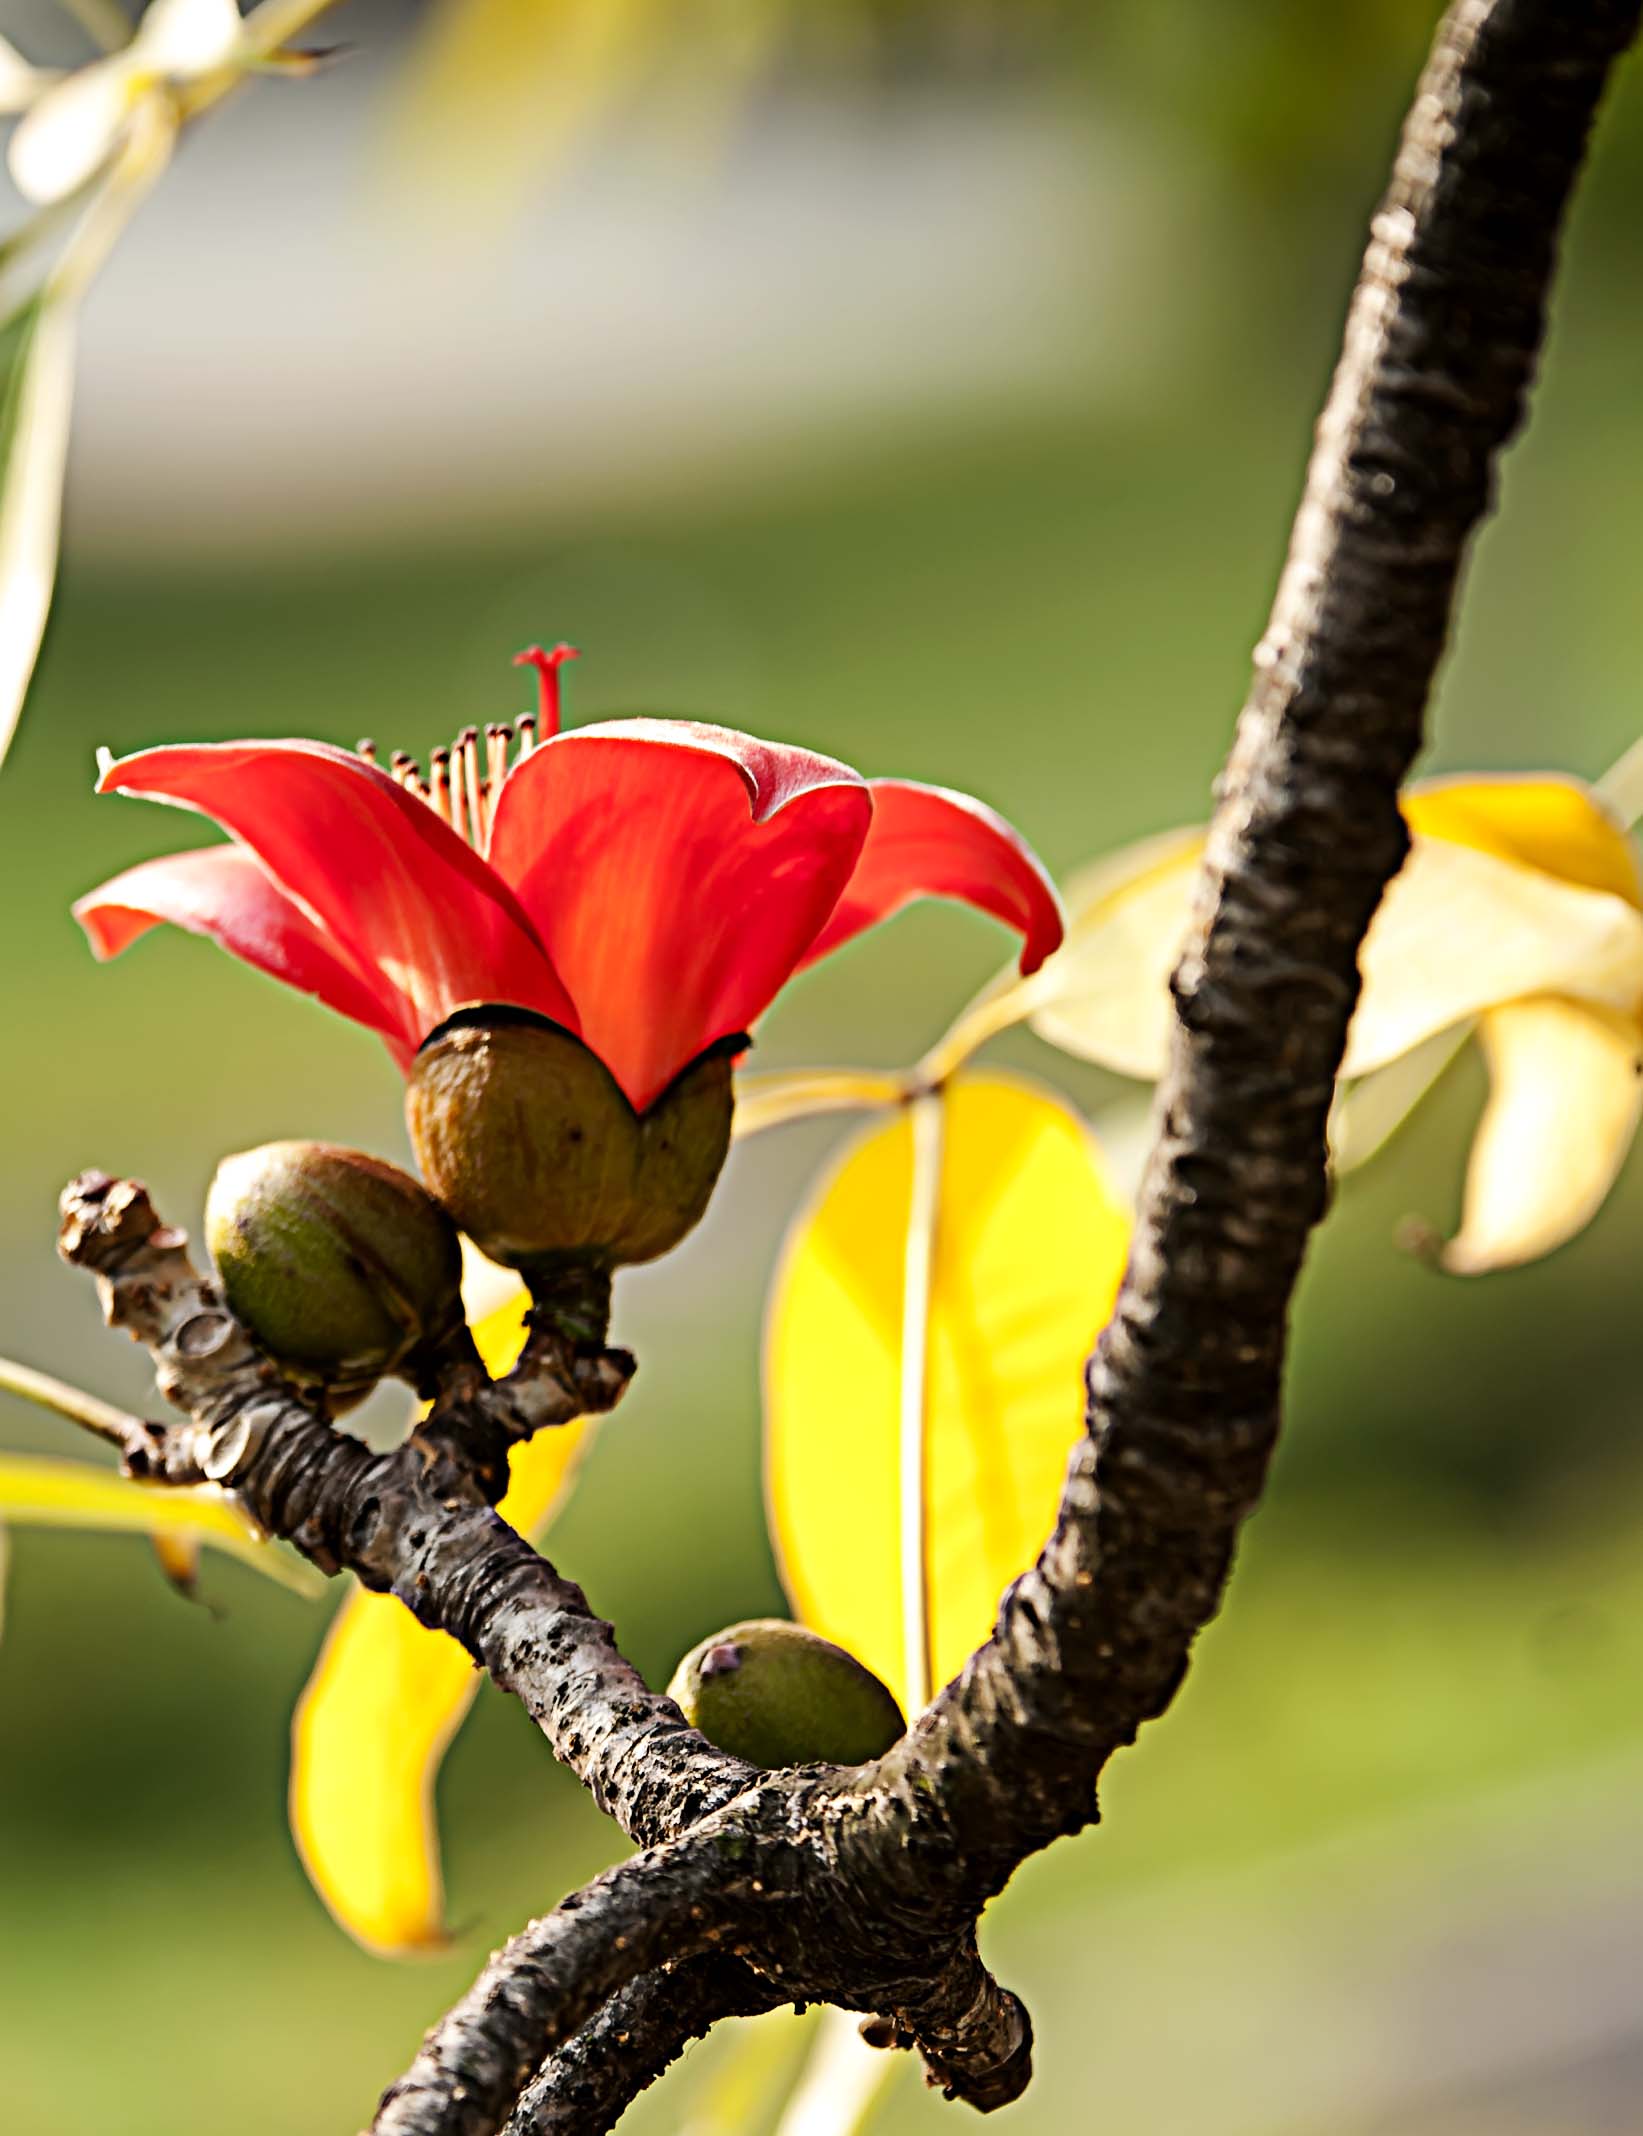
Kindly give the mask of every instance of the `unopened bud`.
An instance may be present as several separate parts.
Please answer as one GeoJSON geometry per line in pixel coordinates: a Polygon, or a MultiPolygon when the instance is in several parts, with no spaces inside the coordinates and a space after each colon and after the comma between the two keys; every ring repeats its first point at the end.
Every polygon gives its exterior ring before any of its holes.
{"type": "Polygon", "coordinates": [[[678,1243],[702,1217],[728,1151],[732,1108],[731,1058],[748,1043],[742,1035],[711,1046],[686,1067],[644,1113],[637,1113],[603,1061],[572,1032],[526,1010],[489,1007],[459,1011],[428,1037],[415,1058],[406,1094],[409,1131],[424,1180],[460,1227],[489,1258],[529,1274],[577,1262],[605,1270],[656,1258],[678,1243]]]}
{"type": "Polygon", "coordinates": [[[889,1689],[848,1652],[798,1624],[770,1619],[741,1623],[700,1643],[680,1663],[668,1691],[688,1720],[720,1748],[766,1769],[815,1762],[855,1766],[880,1757],[904,1733],[904,1716],[889,1689]]]}
{"type": "Polygon", "coordinates": [[[321,1143],[286,1140],[232,1156],[219,1165],[206,1206],[206,1236],[227,1304],[286,1375],[303,1388],[322,1393],[333,1410],[347,1407],[387,1373],[419,1379],[425,1361],[462,1322],[460,1244],[452,1222],[416,1180],[388,1163],[356,1151],[321,1143]]]}

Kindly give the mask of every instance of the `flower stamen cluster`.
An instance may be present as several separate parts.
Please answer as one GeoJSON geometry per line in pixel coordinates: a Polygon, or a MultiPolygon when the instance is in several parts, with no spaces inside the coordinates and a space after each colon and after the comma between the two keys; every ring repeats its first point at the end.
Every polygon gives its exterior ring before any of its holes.
{"type": "MultiPolygon", "coordinates": [[[[418,760],[403,750],[394,751],[385,769],[396,784],[426,804],[476,852],[487,854],[501,789],[511,769],[526,761],[540,744],[557,736],[561,725],[561,690],[559,670],[566,661],[579,657],[578,649],[561,642],[550,651],[535,645],[516,655],[515,664],[535,667],[538,676],[539,712],[522,714],[515,723],[489,723],[482,739],[477,725],[465,726],[451,746],[432,749],[425,776],[418,760]],[[511,766],[509,757],[517,739],[518,753],[511,766]]],[[[378,745],[369,738],[360,740],[356,752],[369,766],[379,766],[378,745]]]]}

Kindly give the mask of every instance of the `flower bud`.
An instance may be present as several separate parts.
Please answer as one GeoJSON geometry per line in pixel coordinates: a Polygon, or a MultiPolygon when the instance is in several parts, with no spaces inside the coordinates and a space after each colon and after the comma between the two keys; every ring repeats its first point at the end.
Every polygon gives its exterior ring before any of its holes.
{"type": "Polygon", "coordinates": [[[491,1006],[460,1011],[430,1034],[415,1058],[408,1084],[406,1119],[424,1180],[460,1227],[491,1260],[529,1272],[578,1262],[606,1270],[656,1258],[679,1242],[701,1218],[728,1151],[732,1108],[731,1058],[748,1043],[742,1035],[712,1045],[685,1068],[644,1114],[637,1113],[603,1061],[572,1032],[527,1010],[491,1006]]]}
{"type": "Polygon", "coordinates": [[[904,1733],[904,1718],[890,1690],[848,1652],[796,1623],[766,1619],[741,1623],[700,1643],[680,1663],[668,1691],[687,1719],[719,1747],[766,1769],[815,1762],[854,1766],[880,1757],[904,1733]]]}
{"type": "Polygon", "coordinates": [[[333,1411],[361,1398],[380,1377],[394,1372],[416,1380],[432,1351],[462,1323],[460,1242],[450,1220],[418,1182],[396,1167],[357,1151],[317,1142],[284,1141],[229,1157],[219,1166],[206,1203],[206,1237],[228,1306],[290,1380],[323,1393],[333,1411]]]}

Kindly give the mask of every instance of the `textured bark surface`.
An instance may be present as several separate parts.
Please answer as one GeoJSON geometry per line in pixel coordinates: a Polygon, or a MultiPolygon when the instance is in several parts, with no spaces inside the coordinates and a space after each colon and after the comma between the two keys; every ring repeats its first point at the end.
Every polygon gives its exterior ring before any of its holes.
{"type": "Polygon", "coordinates": [[[612,2127],[625,2109],[671,2065],[684,2050],[725,2017],[756,2015],[781,2006],[783,1994],[741,1961],[718,1956],[685,1961],[675,1969],[646,1973],[609,1999],[595,2017],[544,2063],[506,2125],[503,2136],[578,2136],[612,2127]]]}
{"type": "Polygon", "coordinates": [[[1281,583],[1221,791],[1189,945],[1173,981],[1180,1020],[1124,1289],[1089,1373],[1089,1434],[1074,1452],[1056,1533],[1004,1600],[994,1637],[878,1765],[762,1775],[713,1749],[642,1683],[578,1591],[497,1519],[498,1441],[618,1394],[626,1372],[611,1354],[547,1339],[500,1391],[465,1373],[405,1450],[374,1457],[285,1392],[135,1187],[90,1175],[65,1197],[64,1254],[97,1274],[109,1315],[154,1349],[162,1388],[194,1421],[134,1437],[127,1462],[147,1475],[226,1482],[265,1525],[330,1570],[346,1567],[454,1636],[528,1707],[554,1748],[645,1852],[524,1932],[493,1963],[382,2102],[378,2130],[464,2136],[605,2130],[644,2083],[719,2014],[806,1999],[873,2013],[917,2045],[936,2084],[984,2111],[1017,2097],[1030,2073],[1031,2025],[976,1954],[976,1917],[1026,1855],[1093,1820],[1104,1761],[1170,1702],[1197,1632],[1218,1607],[1239,1526],[1258,1500],[1276,1434],[1288,1305],[1308,1234],[1326,1204],[1325,1123],[1358,986],[1358,946],[1407,845],[1396,794],[1415,751],[1469,536],[1490,502],[1496,456],[1519,422],[1541,335],[1559,225],[1610,66],[1636,34],[1641,0],[1461,0],[1444,20],[1373,232],[1281,583]]]}

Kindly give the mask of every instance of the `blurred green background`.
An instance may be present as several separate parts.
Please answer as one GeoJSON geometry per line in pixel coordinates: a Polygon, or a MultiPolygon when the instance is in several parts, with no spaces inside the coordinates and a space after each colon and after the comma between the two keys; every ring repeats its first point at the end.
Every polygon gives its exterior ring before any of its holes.
{"type": "MultiPolygon", "coordinates": [[[[365,57],[303,89],[274,85],[219,119],[156,199],[93,305],[63,583],[35,695],[0,786],[0,907],[8,917],[0,1081],[0,1348],[142,1407],[146,1375],[51,1254],[56,1191],[86,1164],[136,1172],[189,1224],[218,1155],[279,1134],[332,1137],[403,1157],[396,1077],[374,1041],[178,935],[98,970],[67,917],[71,898],[116,867],[196,834],[179,816],[90,798],[93,747],[295,731],[416,749],[518,706],[508,656],[530,638],[574,638],[573,717],[641,709],[705,715],[986,795],[1062,870],[1143,832],[1203,815],[1267,604],[1361,236],[1435,12],[1431,5],[1115,4],[1026,10],[1005,35],[978,8],[898,7],[886,42],[790,51],[705,165],[656,149],[654,111],[614,113],[598,146],[506,228],[398,373],[347,356],[407,248],[372,141],[409,10],[344,10],[365,57]],[[297,306],[265,361],[228,316],[265,281],[297,306]],[[661,300],[657,229],[685,229],[716,278],[661,300]],[[815,301],[832,332],[761,352],[768,312],[815,301]],[[1007,165],[1017,188],[991,235],[951,207],[1007,165]],[[520,425],[481,450],[486,395],[461,383],[481,363],[520,425]],[[571,291],[538,249],[591,229],[571,291]],[[735,363],[749,335],[766,397],[750,412],[735,363]],[[964,321],[1003,353],[964,369],[964,321]],[[602,361],[556,369],[574,331],[602,361]],[[930,283],[908,278],[930,217],[930,283]],[[793,181],[785,143],[819,148],[793,181]]],[[[1635,1164],[1589,1233],[1541,1267],[1468,1285],[1420,1269],[1393,1245],[1406,1213],[1450,1221],[1481,1078],[1465,1057],[1389,1152],[1342,1191],[1299,1297],[1288,1434],[1229,1598],[1177,1705],[1110,1774],[1103,1829],[1028,1866],[987,1923],[987,1951],[1036,2012],[1041,2076],[1000,2126],[1152,2136],[1619,2136],[1643,2097],[1643,1442],[1637,1395],[1643,1200],[1635,1164]]],[[[503,1699],[484,1694],[440,1784],[456,1950],[439,1962],[386,1966],[347,1945],[307,1889],[283,1828],[286,1731],[325,1613],[213,1560],[203,1610],[176,1599],[139,1543],[16,1535],[0,1669],[0,2125],[26,2136],[350,2129],[495,1940],[614,1856],[620,1845],[503,1699]]],[[[1639,656],[1643,88],[1623,80],[1576,218],[1532,433],[1514,454],[1440,695],[1430,766],[1604,768],[1643,728],[1639,656]]],[[[619,1301],[643,1374],[597,1445],[552,1545],[656,1683],[698,1636],[781,1603],[759,1511],[757,1353],[763,1287],[788,1214],[836,1136],[812,1125],[745,1146],[702,1232],[619,1301]]],[[[968,916],[927,909],[794,988],[760,1034],[760,1064],[909,1059],[998,960],[1002,940],[968,916]]],[[[1101,1112],[1134,1093],[1019,1036],[994,1050],[1101,1112]]],[[[683,2127],[724,2043],[702,2049],[632,2117],[641,2132],[683,2127]]],[[[959,2125],[903,2070],[870,2125],[884,2132],[959,2125]]],[[[5,1404],[0,1445],[95,1455],[48,1419],[5,1404]]]]}

